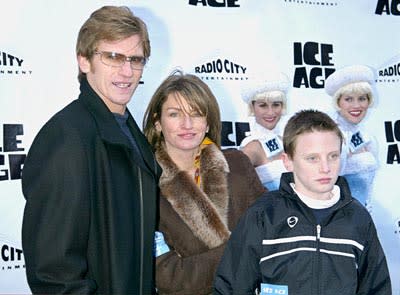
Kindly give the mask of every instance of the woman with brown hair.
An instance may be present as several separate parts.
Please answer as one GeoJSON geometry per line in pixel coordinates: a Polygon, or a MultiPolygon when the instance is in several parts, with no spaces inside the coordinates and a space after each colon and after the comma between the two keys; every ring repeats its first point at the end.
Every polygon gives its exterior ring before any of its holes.
{"type": "Polygon", "coordinates": [[[144,132],[154,149],[157,160],[163,170],[160,180],[160,217],[156,242],[156,284],[159,294],[211,294],[214,274],[231,231],[244,211],[264,190],[248,158],[241,152],[235,149],[220,150],[221,119],[217,100],[207,85],[197,76],[176,71],[163,81],[154,94],[145,113],[144,124],[144,132]]]}

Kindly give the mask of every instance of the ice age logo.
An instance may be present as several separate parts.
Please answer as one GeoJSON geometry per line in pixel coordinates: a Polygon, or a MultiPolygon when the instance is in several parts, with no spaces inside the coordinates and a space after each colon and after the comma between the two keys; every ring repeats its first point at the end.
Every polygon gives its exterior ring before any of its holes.
{"type": "Polygon", "coordinates": [[[273,152],[279,149],[279,144],[278,146],[277,142],[275,138],[274,139],[267,141],[265,144],[271,153],[272,152],[273,152]]]}
{"type": "Polygon", "coordinates": [[[263,148],[268,158],[270,158],[279,154],[282,152],[283,152],[283,147],[280,140],[279,140],[278,136],[274,136],[276,137],[266,139],[263,144],[263,148]]]}
{"type": "Polygon", "coordinates": [[[332,63],[333,45],[331,44],[326,44],[314,42],[306,42],[303,44],[299,42],[295,42],[293,45],[294,55],[294,65],[296,66],[293,81],[293,87],[300,88],[303,86],[306,88],[324,88],[324,80],[335,71],[333,61],[332,63]]]}
{"type": "Polygon", "coordinates": [[[387,121],[384,122],[385,126],[385,129],[386,141],[388,144],[387,155],[387,159],[386,163],[389,164],[393,164],[395,163],[400,164],[400,151],[398,142],[400,142],[400,120],[395,121],[397,122],[387,121]]]}
{"type": "Polygon", "coordinates": [[[201,4],[203,6],[218,7],[240,7],[240,5],[236,2],[239,2],[239,0],[218,0],[220,1],[214,0],[189,0],[189,5],[193,5],[196,6],[199,4],[201,4]]]}
{"type": "Polygon", "coordinates": [[[357,132],[353,134],[352,135],[350,139],[349,146],[352,153],[354,153],[361,150],[370,140],[367,136],[363,136],[359,130],[358,132],[357,132]]]}
{"type": "Polygon", "coordinates": [[[379,0],[376,7],[375,14],[381,15],[384,13],[388,15],[392,14],[393,15],[400,15],[400,0],[379,0]]]}
{"type": "Polygon", "coordinates": [[[0,136],[0,181],[9,180],[15,180],[21,178],[21,173],[23,164],[26,157],[26,153],[20,153],[25,150],[21,146],[22,142],[19,138],[23,135],[23,124],[3,124],[2,129],[3,136],[3,140],[1,140],[1,133],[0,136]]]}
{"type": "Polygon", "coordinates": [[[260,295],[269,295],[274,294],[285,295],[289,295],[288,290],[288,286],[284,285],[277,285],[261,283],[261,291],[260,295]]]}

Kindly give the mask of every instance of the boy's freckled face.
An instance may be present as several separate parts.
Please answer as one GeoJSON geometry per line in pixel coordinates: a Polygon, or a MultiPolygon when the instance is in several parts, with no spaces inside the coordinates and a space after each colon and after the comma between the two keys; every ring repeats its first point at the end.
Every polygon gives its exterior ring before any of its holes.
{"type": "Polygon", "coordinates": [[[295,181],[295,186],[297,191],[309,197],[322,200],[330,198],[330,193],[337,180],[340,167],[340,139],[336,133],[331,131],[316,131],[299,135],[296,141],[296,148],[292,159],[289,158],[287,154],[282,155],[287,170],[293,172],[295,181]]]}

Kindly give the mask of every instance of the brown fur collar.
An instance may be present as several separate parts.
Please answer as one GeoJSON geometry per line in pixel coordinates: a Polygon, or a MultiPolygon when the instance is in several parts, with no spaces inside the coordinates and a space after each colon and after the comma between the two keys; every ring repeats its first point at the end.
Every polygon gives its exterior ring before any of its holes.
{"type": "Polygon", "coordinates": [[[229,238],[230,233],[228,229],[227,213],[229,201],[227,182],[227,175],[229,168],[225,158],[217,146],[213,144],[204,148],[201,153],[200,160],[201,189],[196,185],[187,172],[180,171],[162,146],[155,153],[158,161],[163,170],[160,180],[160,187],[162,197],[166,198],[177,213],[192,231],[194,235],[206,244],[210,249],[219,246],[229,238]]]}

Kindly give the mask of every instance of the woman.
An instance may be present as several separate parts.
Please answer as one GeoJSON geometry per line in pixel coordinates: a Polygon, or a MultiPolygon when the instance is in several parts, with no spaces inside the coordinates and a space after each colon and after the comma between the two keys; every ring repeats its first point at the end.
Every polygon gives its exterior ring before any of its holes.
{"type": "Polygon", "coordinates": [[[251,89],[244,92],[243,99],[248,105],[249,111],[249,116],[254,117],[254,121],[250,117],[250,130],[249,135],[241,142],[241,149],[250,159],[263,185],[269,190],[277,190],[279,187],[280,179],[282,172],[287,172],[281,159],[281,155],[283,148],[279,123],[286,110],[286,98],[289,85],[286,75],[280,74],[275,80],[263,81],[258,85],[254,85],[251,89]]]}
{"type": "Polygon", "coordinates": [[[369,67],[362,65],[355,65],[342,68],[338,70],[328,77],[325,82],[325,90],[333,99],[333,103],[338,112],[334,117],[345,137],[345,146],[343,150],[345,158],[341,173],[347,180],[353,196],[370,209],[370,200],[373,181],[378,165],[378,152],[376,140],[363,128],[362,124],[367,114],[368,109],[373,105],[374,99],[374,73],[369,67]]]}
{"type": "Polygon", "coordinates": [[[216,99],[206,84],[196,76],[176,71],[164,80],[153,96],[146,111],[144,119],[144,132],[155,151],[155,155],[163,171],[160,181],[160,219],[156,242],[156,284],[159,294],[211,294],[214,274],[231,231],[244,211],[264,190],[249,160],[242,152],[233,149],[220,151],[220,143],[221,123],[219,109],[216,99]],[[164,235],[165,243],[161,240],[164,235]]]}

